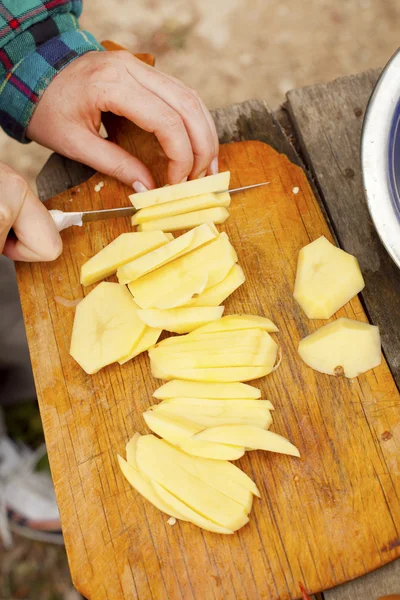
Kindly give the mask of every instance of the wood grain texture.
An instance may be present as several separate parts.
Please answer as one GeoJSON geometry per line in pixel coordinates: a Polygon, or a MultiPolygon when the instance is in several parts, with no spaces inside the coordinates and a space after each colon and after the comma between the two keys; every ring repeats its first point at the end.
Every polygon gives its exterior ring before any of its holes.
{"type": "Polygon", "coordinates": [[[288,95],[288,107],[306,164],[316,179],[321,196],[332,221],[337,238],[343,248],[357,256],[366,282],[366,287],[362,293],[362,298],[370,320],[381,328],[383,348],[396,382],[400,387],[400,312],[399,308],[400,286],[400,272],[390,258],[379,239],[369,215],[363,191],[360,162],[360,143],[362,122],[368,100],[379,73],[376,69],[351,77],[342,78],[328,84],[309,87],[291,91],[288,95]]]}
{"type": "MultiPolygon", "coordinates": [[[[79,284],[79,267],[89,257],[129,227],[128,218],[99,222],[63,231],[64,254],[52,264],[17,264],[18,280],[42,418],[73,579],[78,589],[90,600],[119,599],[282,599],[298,598],[300,579],[310,592],[332,587],[399,557],[400,502],[397,493],[399,486],[399,395],[386,364],[354,381],[331,378],[314,372],[303,364],[295,351],[299,340],[322,323],[308,321],[291,297],[299,248],[322,234],[331,237],[303,171],[268,145],[255,141],[222,145],[220,170],[231,169],[233,187],[270,179],[271,185],[234,198],[226,226],[248,280],[226,303],[226,312],[252,312],[270,317],[278,324],[284,359],[278,371],[256,382],[276,407],[274,430],[288,436],[301,450],[301,460],[259,452],[251,452],[238,462],[262,490],[262,500],[256,500],[250,524],[230,538],[204,532],[186,523],[167,526],[166,518],[131,489],[117,468],[116,453],[121,452],[134,430],[147,431],[140,413],[152,403],[151,394],[159,383],[151,377],[148,359],[144,355],[123,366],[113,365],[92,376],[86,375],[68,354],[74,311],[59,299],[77,300],[90,291],[79,284]],[[292,188],[300,187],[300,194],[293,195],[292,188]]],[[[107,208],[127,204],[128,188],[103,175],[95,175],[92,179],[54,198],[48,206],[65,210],[107,208]],[[106,182],[100,193],[93,190],[98,180],[106,182]]],[[[154,138],[117,119],[110,123],[111,138],[143,159],[155,175],[158,184],[165,183],[166,160],[154,138]]],[[[366,319],[357,298],[338,314],[366,319]]]]}

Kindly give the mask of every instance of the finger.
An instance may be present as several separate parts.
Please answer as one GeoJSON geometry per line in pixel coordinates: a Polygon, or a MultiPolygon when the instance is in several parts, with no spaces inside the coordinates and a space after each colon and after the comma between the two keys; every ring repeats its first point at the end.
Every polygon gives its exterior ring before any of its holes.
{"type": "Polygon", "coordinates": [[[4,244],[3,253],[13,260],[26,261],[50,261],[55,259],[62,253],[62,241],[53,220],[48,211],[45,207],[30,189],[26,185],[26,191],[22,200],[19,211],[14,221],[13,226],[17,239],[7,239],[4,244]]]}
{"type": "Polygon", "coordinates": [[[73,158],[78,160],[88,165],[94,169],[117,179],[128,186],[132,187],[135,182],[139,182],[148,189],[155,188],[155,182],[148,168],[138,159],[117,145],[105,139],[98,134],[86,129],[80,128],[71,134],[73,136],[75,148],[80,150],[75,150],[73,158]]]}
{"type": "Polygon", "coordinates": [[[136,60],[133,56],[127,63],[128,70],[134,79],[144,87],[155,94],[164,101],[180,115],[186,128],[191,143],[194,159],[193,167],[189,178],[194,178],[205,175],[216,153],[215,142],[212,129],[204,111],[202,103],[196,92],[178,81],[167,76],[155,69],[142,64],[138,65],[136,60]]]}
{"type": "MultiPolygon", "coordinates": [[[[203,112],[206,118],[210,128],[213,140],[214,154],[214,158],[217,158],[219,153],[219,140],[216,128],[215,123],[210,113],[201,97],[198,94],[198,98],[203,110],[203,112]]],[[[190,90],[190,88],[180,81],[180,80],[169,74],[165,74],[166,77],[177,83],[181,85],[186,89],[190,90]]]]}
{"type": "Polygon", "coordinates": [[[170,184],[179,183],[190,175],[193,165],[193,150],[184,123],[180,115],[165,102],[156,95],[146,89],[131,77],[127,84],[110,87],[104,99],[104,105],[101,109],[127,118],[144,130],[155,134],[169,160],[168,171],[168,180],[170,184]]]}

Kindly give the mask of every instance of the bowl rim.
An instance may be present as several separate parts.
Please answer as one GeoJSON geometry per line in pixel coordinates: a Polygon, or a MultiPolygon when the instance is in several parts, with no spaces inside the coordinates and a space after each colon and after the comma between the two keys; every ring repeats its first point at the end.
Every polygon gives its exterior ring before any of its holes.
{"type": "Polygon", "coordinates": [[[393,149],[394,135],[400,125],[400,48],[392,57],[382,72],[369,99],[363,123],[361,139],[361,163],[364,193],[366,198],[368,208],[378,234],[387,251],[395,263],[400,269],[400,217],[394,195],[395,182],[393,176],[393,149]]]}

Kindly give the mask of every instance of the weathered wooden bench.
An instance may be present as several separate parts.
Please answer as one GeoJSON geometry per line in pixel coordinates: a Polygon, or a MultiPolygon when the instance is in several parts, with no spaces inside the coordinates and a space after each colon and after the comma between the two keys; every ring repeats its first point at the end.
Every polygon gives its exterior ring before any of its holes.
{"type": "MultiPolygon", "coordinates": [[[[221,143],[245,140],[259,140],[267,143],[279,152],[287,155],[291,161],[305,169],[323,212],[339,245],[344,249],[358,257],[367,284],[361,295],[363,306],[370,320],[381,328],[383,350],[396,383],[400,388],[400,274],[382,246],[371,222],[363,194],[359,151],[362,122],[368,99],[378,75],[378,71],[370,71],[359,75],[340,79],[325,85],[317,85],[289,92],[280,110],[273,113],[263,101],[254,100],[213,111],[221,143]]],[[[400,558],[374,572],[323,593],[324,600],[374,600],[381,595],[400,593],[400,558]]],[[[42,170],[37,181],[40,198],[44,200],[78,184],[87,179],[93,173],[90,169],[54,154],[42,170]]],[[[400,546],[400,538],[392,542],[400,546]]],[[[361,537],[358,544],[364,544],[361,537]]]]}

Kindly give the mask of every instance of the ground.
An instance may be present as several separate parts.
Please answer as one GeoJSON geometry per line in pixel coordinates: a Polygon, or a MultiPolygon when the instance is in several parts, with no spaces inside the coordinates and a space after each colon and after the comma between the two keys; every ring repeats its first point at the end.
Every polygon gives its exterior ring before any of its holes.
{"type": "MultiPolygon", "coordinates": [[[[272,107],[277,107],[291,88],[332,80],[337,77],[384,65],[398,47],[400,6],[397,0],[348,0],[336,3],[329,0],[169,0],[87,0],[84,4],[83,25],[101,40],[110,39],[133,51],[150,52],[156,55],[158,68],[177,76],[198,90],[209,107],[213,108],[252,98],[266,99],[272,107]]],[[[31,600],[74,600],[65,557],[62,550],[19,541],[9,553],[0,552],[0,600],[23,598],[31,600]],[[42,575],[38,577],[38,565],[42,575]]],[[[50,152],[33,144],[23,146],[2,135],[0,139],[0,159],[12,166],[25,176],[33,187],[37,173],[50,152]]]]}

